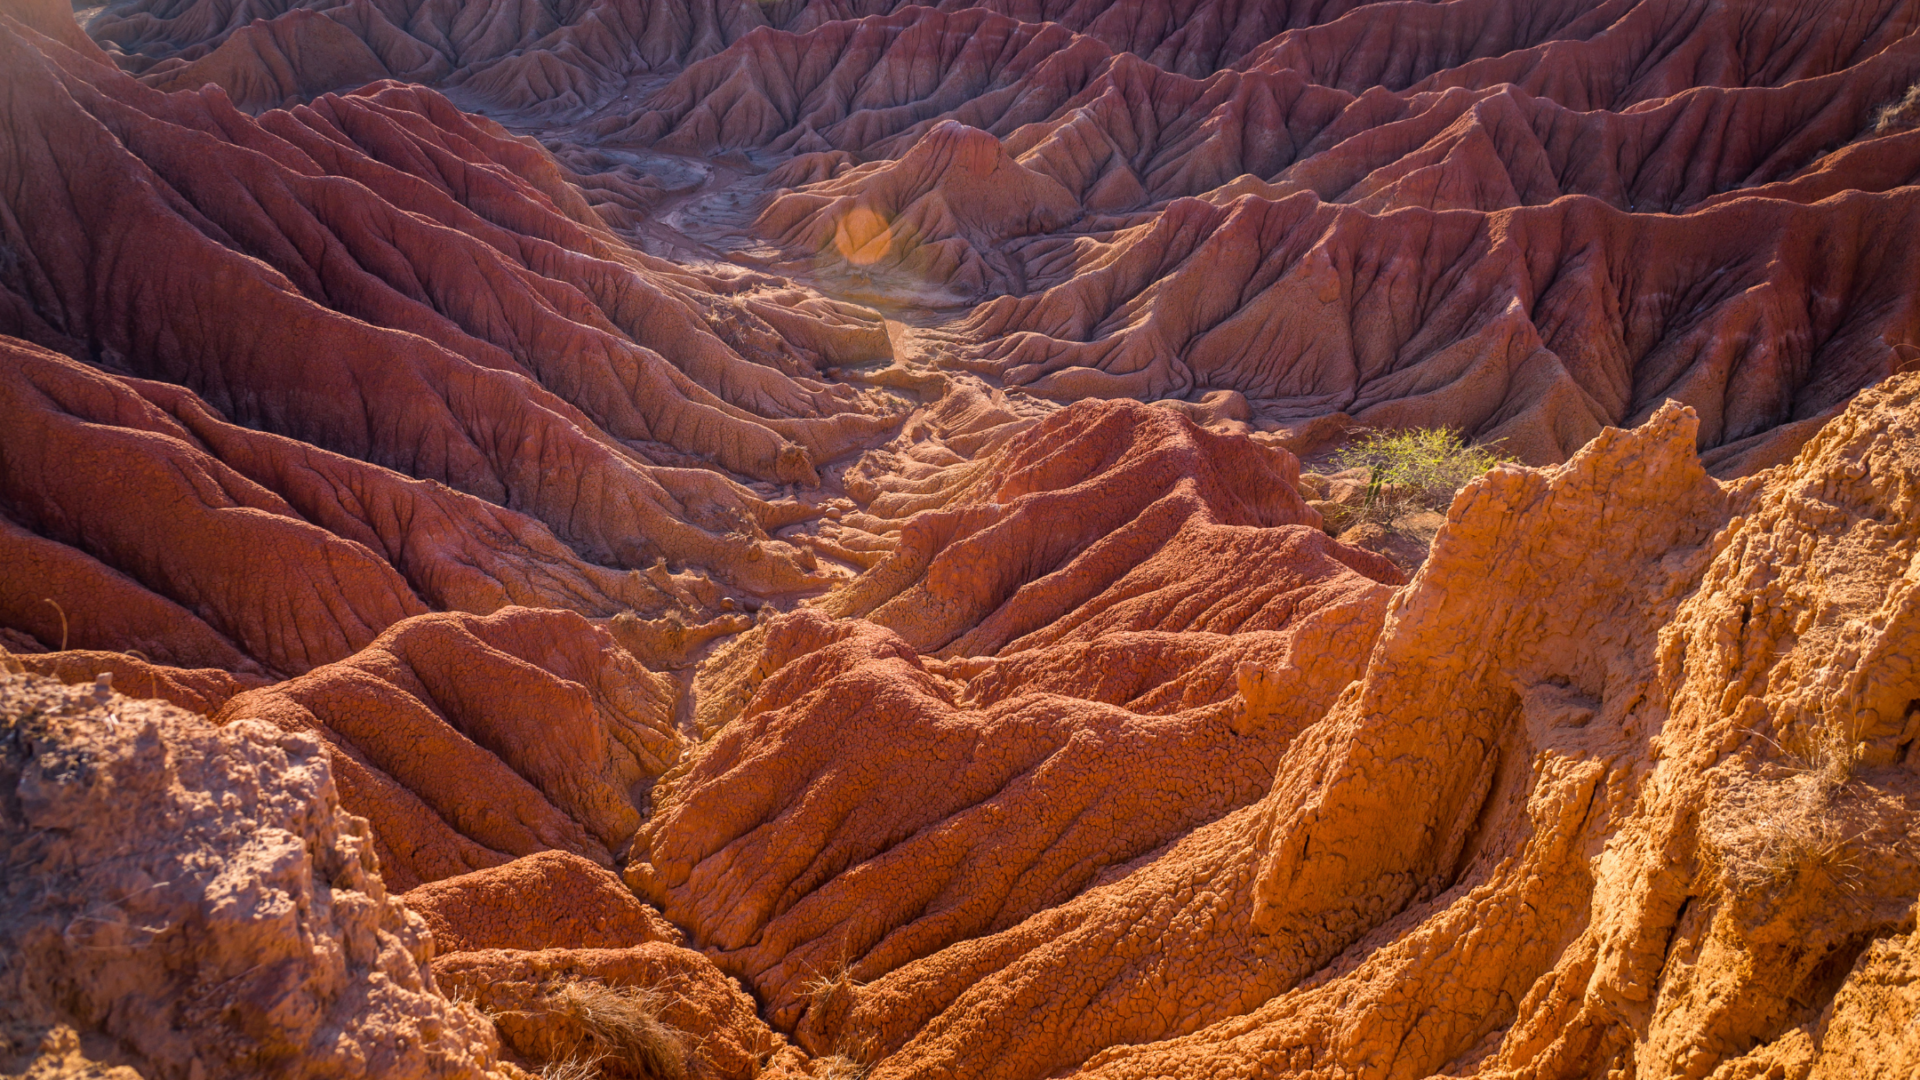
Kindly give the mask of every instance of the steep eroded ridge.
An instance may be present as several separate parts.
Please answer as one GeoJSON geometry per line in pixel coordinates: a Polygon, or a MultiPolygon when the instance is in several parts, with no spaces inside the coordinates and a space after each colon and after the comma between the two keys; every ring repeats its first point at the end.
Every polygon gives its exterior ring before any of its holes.
{"type": "Polygon", "coordinates": [[[233,648],[270,670],[291,674],[347,656],[397,619],[438,608],[486,613],[508,603],[556,606],[603,618],[627,610],[707,622],[726,609],[820,587],[832,578],[766,532],[808,515],[770,483],[814,479],[815,464],[886,436],[904,410],[900,402],[820,380],[819,363],[887,344],[877,318],[863,324],[763,276],[731,271],[702,276],[643,256],[609,233],[548,157],[424,90],[393,87],[252,120],[217,93],[158,95],[92,57],[11,21],[4,32],[13,137],[27,152],[10,155],[0,328],[46,347],[7,343],[6,515],[11,535],[40,562],[9,590],[11,616],[49,645],[64,640],[46,593],[76,609],[130,591],[155,594],[154,626],[94,640],[91,620],[67,619],[70,645],[146,649],[189,666],[234,666],[233,648]],[[265,590],[232,589],[239,565],[191,565],[212,558],[304,566],[265,590]],[[184,547],[168,528],[218,541],[184,547]]]}

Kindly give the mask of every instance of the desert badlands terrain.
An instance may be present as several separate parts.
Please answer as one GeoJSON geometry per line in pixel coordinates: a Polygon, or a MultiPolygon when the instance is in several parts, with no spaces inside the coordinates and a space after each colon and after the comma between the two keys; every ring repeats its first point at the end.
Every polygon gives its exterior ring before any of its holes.
{"type": "Polygon", "coordinates": [[[1920,1057],[1920,0],[474,0],[0,0],[0,1076],[54,1078],[1085,1080],[1914,1080],[1920,1057]],[[1370,454],[1417,435],[1460,470],[1422,488],[1370,454]]]}

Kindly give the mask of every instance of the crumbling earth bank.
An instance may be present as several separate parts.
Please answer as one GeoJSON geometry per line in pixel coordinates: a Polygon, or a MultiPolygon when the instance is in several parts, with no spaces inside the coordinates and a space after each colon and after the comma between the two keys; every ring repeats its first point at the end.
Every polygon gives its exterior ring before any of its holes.
{"type": "Polygon", "coordinates": [[[430,950],[422,922],[389,897],[377,872],[365,821],[341,812],[320,742],[244,721],[222,729],[172,706],[29,675],[0,680],[0,902],[0,1022],[8,1071],[28,1070],[36,1057],[127,1065],[149,1078],[287,1077],[476,1078],[500,1075],[496,1036],[486,1019],[440,994],[425,963],[430,950]]]}

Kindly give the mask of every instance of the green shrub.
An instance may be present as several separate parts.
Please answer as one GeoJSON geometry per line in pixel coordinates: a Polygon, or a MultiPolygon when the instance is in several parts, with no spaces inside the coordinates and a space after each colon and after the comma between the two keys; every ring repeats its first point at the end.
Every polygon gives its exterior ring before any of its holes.
{"type": "Polygon", "coordinates": [[[1369,472],[1369,488],[1359,518],[1390,524],[1406,514],[1419,510],[1445,511],[1455,494],[1468,482],[1510,458],[1487,447],[1469,444],[1451,429],[1414,429],[1391,432],[1372,432],[1358,438],[1335,454],[1335,462],[1341,469],[1366,468],[1369,472]]]}

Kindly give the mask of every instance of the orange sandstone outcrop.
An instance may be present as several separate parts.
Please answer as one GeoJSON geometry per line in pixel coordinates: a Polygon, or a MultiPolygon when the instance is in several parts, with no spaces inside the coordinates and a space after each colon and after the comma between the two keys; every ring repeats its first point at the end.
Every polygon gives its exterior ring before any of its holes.
{"type": "Polygon", "coordinates": [[[1632,1076],[1763,1075],[1772,1062],[1808,1068],[1830,1038],[1842,1062],[1876,1040],[1892,1062],[1906,1000],[1890,989],[1920,890],[1914,747],[1920,736],[1907,589],[1913,546],[1907,505],[1920,485],[1919,378],[1905,377],[1865,394],[1784,470],[1725,487],[1700,469],[1691,414],[1668,407],[1635,432],[1609,431],[1557,471],[1496,470],[1460,496],[1425,568],[1395,599],[1363,677],[1290,741],[1265,797],[1109,874],[1091,889],[996,932],[843,985],[799,1022],[805,1046],[870,1045],[877,1075],[1331,1076],[1378,1070],[1388,1074],[1576,1075],[1630,1066],[1632,1076]]]}

